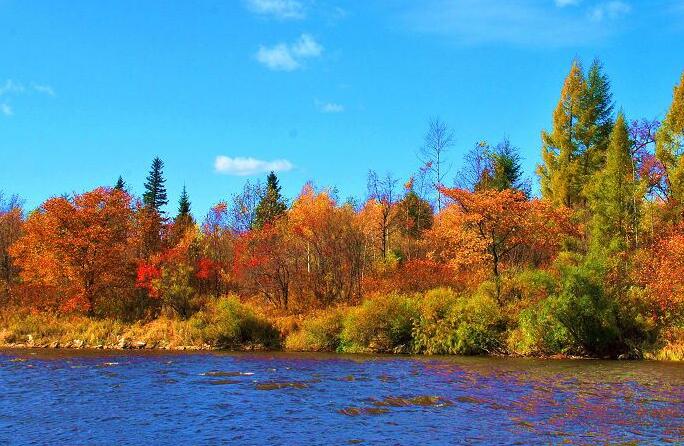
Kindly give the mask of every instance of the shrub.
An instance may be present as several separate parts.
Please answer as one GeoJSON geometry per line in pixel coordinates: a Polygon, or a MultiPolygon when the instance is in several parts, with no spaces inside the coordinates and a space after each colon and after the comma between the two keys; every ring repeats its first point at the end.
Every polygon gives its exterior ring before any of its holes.
{"type": "Polygon", "coordinates": [[[411,352],[412,340],[412,329],[414,322],[417,318],[417,307],[415,299],[400,295],[388,295],[366,300],[359,306],[350,310],[343,321],[343,329],[341,335],[341,342],[339,350],[345,352],[411,352]]]}
{"type": "Polygon", "coordinates": [[[427,293],[421,307],[421,314],[414,330],[414,348],[416,352],[428,354],[456,354],[469,355],[499,353],[503,351],[502,335],[505,325],[499,308],[494,298],[486,292],[479,292],[472,296],[462,295],[458,296],[449,290],[439,289],[427,293]]]}
{"type": "Polygon", "coordinates": [[[508,340],[509,349],[517,354],[526,355],[545,355],[569,353],[574,346],[573,341],[567,329],[555,318],[551,302],[546,299],[520,312],[518,319],[518,327],[511,331],[508,340]]]}
{"type": "Polygon", "coordinates": [[[337,351],[340,345],[340,335],[342,331],[343,312],[339,309],[331,309],[310,317],[304,320],[300,329],[292,333],[286,338],[285,347],[287,350],[300,351],[337,351]]]}
{"type": "Polygon", "coordinates": [[[189,324],[195,332],[195,336],[199,335],[203,342],[220,347],[225,347],[249,344],[260,344],[266,347],[276,347],[279,343],[279,334],[275,327],[265,319],[256,315],[251,309],[241,304],[235,296],[221,297],[216,301],[207,305],[205,309],[190,317],[189,324]]]}

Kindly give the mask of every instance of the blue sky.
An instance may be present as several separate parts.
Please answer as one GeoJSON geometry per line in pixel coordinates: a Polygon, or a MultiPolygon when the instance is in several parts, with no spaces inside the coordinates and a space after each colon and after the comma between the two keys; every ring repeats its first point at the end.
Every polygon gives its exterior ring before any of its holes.
{"type": "Polygon", "coordinates": [[[541,129],[549,127],[564,76],[575,56],[587,63],[600,56],[612,81],[615,102],[631,118],[658,118],[664,115],[684,65],[684,0],[388,0],[384,1],[304,0],[251,0],[179,2],[122,0],[114,2],[0,0],[0,190],[21,195],[31,209],[51,195],[88,190],[99,185],[112,185],[121,174],[135,194],[139,194],[152,158],[158,154],[165,162],[172,211],[183,184],[188,187],[196,216],[202,216],[211,205],[238,191],[246,179],[264,177],[263,169],[276,168],[287,196],[294,197],[306,180],[313,180],[318,186],[337,186],[340,197],[364,195],[368,168],[407,178],[418,168],[417,152],[430,117],[441,117],[454,131],[457,140],[450,155],[456,172],[463,154],[479,139],[494,143],[506,136],[522,150],[530,175],[539,159],[541,129]]]}

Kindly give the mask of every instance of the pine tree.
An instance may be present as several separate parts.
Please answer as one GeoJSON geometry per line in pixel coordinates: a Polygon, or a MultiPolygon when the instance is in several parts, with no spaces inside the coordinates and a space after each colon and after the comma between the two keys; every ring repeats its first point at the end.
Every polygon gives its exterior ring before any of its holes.
{"type": "Polygon", "coordinates": [[[281,194],[281,189],[277,177],[273,171],[267,177],[266,191],[264,195],[257,206],[253,223],[253,227],[257,228],[261,228],[266,224],[271,223],[286,211],[287,207],[281,194]]]}
{"type": "Polygon", "coordinates": [[[683,71],[679,85],[675,87],[671,106],[656,136],[656,155],[665,168],[668,186],[668,200],[673,204],[680,205],[684,204],[684,82],[684,73],[683,71]]]}
{"type": "Polygon", "coordinates": [[[637,221],[637,206],[639,200],[635,200],[639,192],[634,174],[628,127],[624,115],[620,112],[611,133],[606,158],[605,168],[595,175],[589,199],[590,208],[592,212],[591,233],[591,245],[594,250],[621,250],[634,245],[633,238],[637,221]]]}
{"type": "Polygon", "coordinates": [[[167,194],[166,189],[164,184],[166,180],[163,176],[163,171],[164,163],[160,158],[156,157],[153,161],[151,169],[144,186],[146,191],[143,195],[143,201],[146,206],[155,210],[161,213],[161,208],[168,204],[167,194]]]}
{"type": "Polygon", "coordinates": [[[191,205],[187,191],[185,186],[184,186],[179,200],[178,217],[185,217],[190,216],[191,209],[191,205]]]}
{"type": "Polygon", "coordinates": [[[122,177],[123,176],[119,176],[117,181],[114,187],[115,190],[124,191],[125,191],[126,187],[126,184],[122,177]]]}
{"type": "Polygon", "coordinates": [[[514,147],[507,138],[496,146],[490,155],[492,167],[490,177],[490,187],[501,191],[507,189],[513,189],[521,191],[527,195],[529,192],[529,187],[523,179],[523,170],[518,148],[514,147]]]}

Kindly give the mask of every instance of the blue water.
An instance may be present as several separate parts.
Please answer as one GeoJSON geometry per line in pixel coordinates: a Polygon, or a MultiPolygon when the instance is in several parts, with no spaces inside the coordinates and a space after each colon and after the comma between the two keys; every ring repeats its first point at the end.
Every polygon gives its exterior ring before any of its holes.
{"type": "Polygon", "coordinates": [[[0,444],[126,445],[131,444],[187,445],[242,444],[332,445],[355,444],[547,444],[684,443],[684,364],[643,362],[551,361],[524,359],[376,357],[292,354],[182,354],[63,351],[0,351],[0,444]]]}

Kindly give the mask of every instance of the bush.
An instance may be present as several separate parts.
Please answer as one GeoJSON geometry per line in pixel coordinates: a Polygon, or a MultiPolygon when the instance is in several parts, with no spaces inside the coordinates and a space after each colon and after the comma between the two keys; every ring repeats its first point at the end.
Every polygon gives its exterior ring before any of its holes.
{"type": "Polygon", "coordinates": [[[345,352],[410,352],[412,347],[412,330],[414,322],[418,315],[416,302],[414,298],[398,295],[389,295],[367,300],[358,307],[351,309],[344,319],[339,350],[345,352]]]}
{"type": "Polygon", "coordinates": [[[189,324],[195,332],[195,336],[199,336],[202,342],[222,348],[226,347],[253,344],[260,344],[266,347],[275,347],[279,345],[280,339],[278,331],[265,319],[256,315],[251,309],[241,304],[235,296],[221,297],[216,301],[207,305],[205,309],[192,316],[189,320],[189,324]]]}
{"type": "Polygon", "coordinates": [[[518,327],[511,332],[508,339],[509,350],[522,355],[546,355],[571,353],[574,344],[569,332],[555,317],[551,302],[546,299],[520,312],[518,320],[518,327]]]}
{"type": "Polygon", "coordinates": [[[318,352],[327,351],[337,351],[340,346],[340,337],[342,330],[343,312],[339,309],[332,309],[310,317],[304,320],[300,329],[292,333],[286,338],[285,347],[287,350],[300,351],[314,351],[318,352]]]}
{"type": "Polygon", "coordinates": [[[483,291],[479,292],[472,296],[464,295],[458,296],[449,290],[438,289],[427,293],[421,305],[420,316],[414,330],[414,350],[419,353],[432,354],[454,354],[469,355],[499,353],[503,352],[502,334],[505,328],[505,324],[495,298],[483,291]]]}

